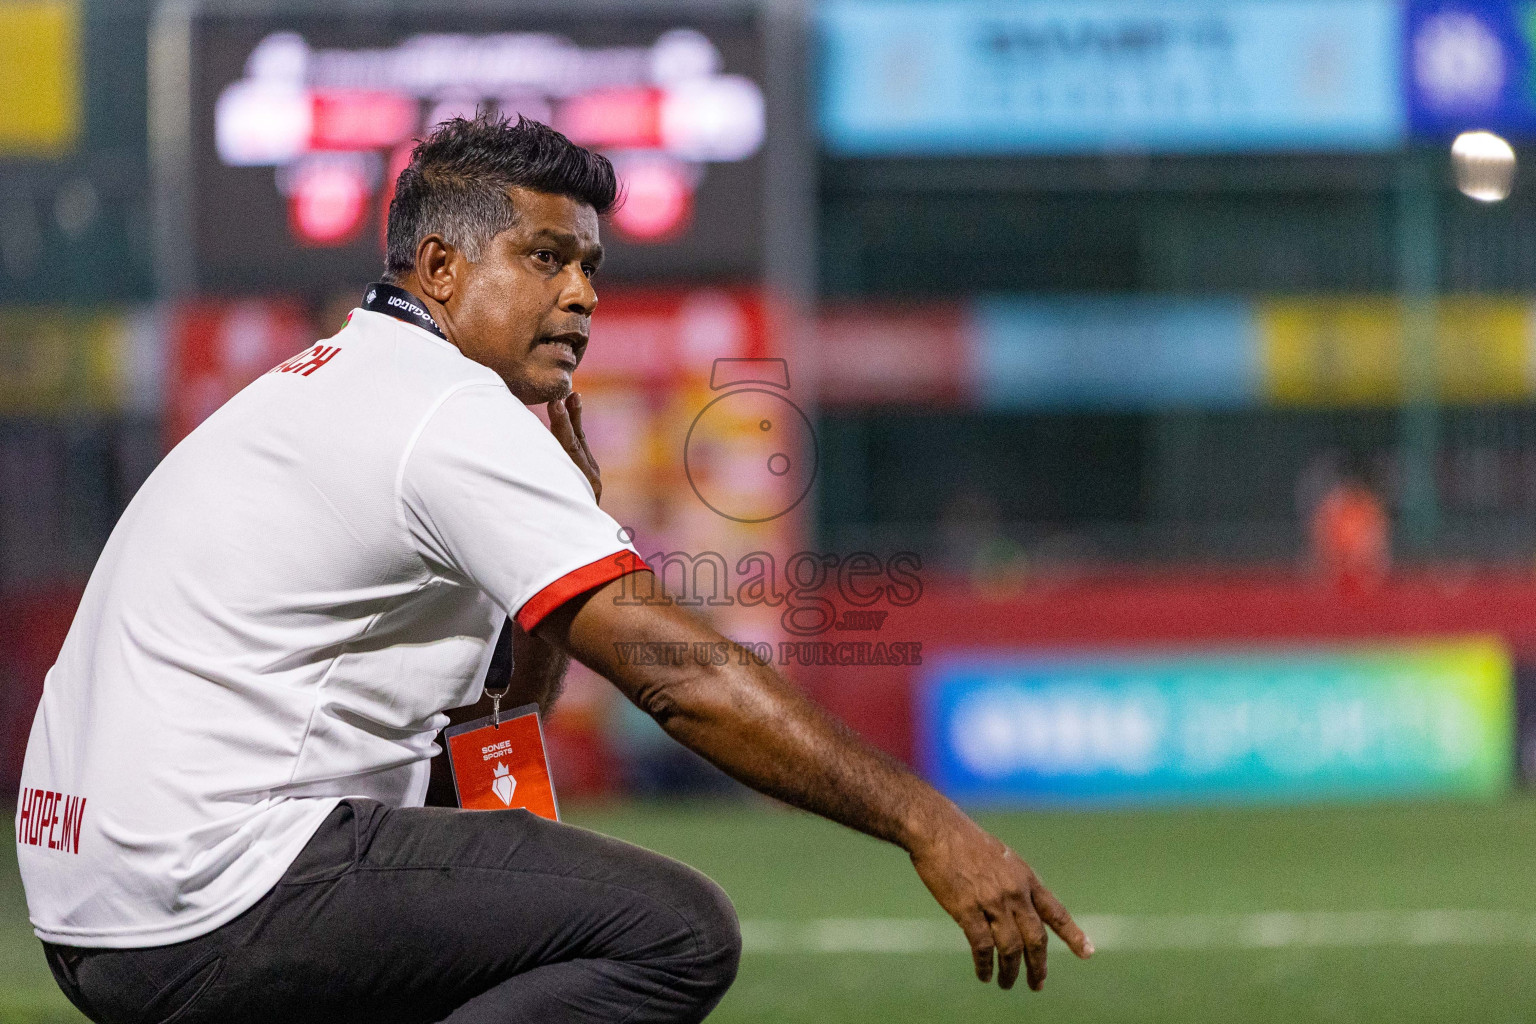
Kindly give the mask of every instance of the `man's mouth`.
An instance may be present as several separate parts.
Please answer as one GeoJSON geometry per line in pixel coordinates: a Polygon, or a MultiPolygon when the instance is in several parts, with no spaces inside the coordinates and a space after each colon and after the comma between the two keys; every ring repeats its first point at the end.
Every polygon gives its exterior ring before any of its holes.
{"type": "Polygon", "coordinates": [[[551,345],[558,352],[557,359],[567,369],[572,371],[576,369],[587,344],[587,335],[576,332],[549,336],[540,339],[538,345],[551,345]]]}

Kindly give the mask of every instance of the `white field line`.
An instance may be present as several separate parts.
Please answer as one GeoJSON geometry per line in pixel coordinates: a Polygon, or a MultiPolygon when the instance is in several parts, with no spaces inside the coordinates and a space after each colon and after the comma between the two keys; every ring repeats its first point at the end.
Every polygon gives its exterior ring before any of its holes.
{"type": "MultiPolygon", "coordinates": [[[[1151,916],[1104,914],[1079,916],[1078,921],[1100,951],[1140,951],[1411,946],[1536,946],[1536,913],[1442,909],[1413,911],[1285,912],[1151,916]]],[[[967,947],[957,926],[940,919],[870,918],[829,918],[803,922],[748,920],[741,922],[745,950],[760,953],[963,953],[967,947]]]]}

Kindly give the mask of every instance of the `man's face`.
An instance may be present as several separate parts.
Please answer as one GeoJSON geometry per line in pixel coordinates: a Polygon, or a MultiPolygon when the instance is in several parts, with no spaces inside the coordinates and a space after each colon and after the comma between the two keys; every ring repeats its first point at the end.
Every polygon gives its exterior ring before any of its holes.
{"type": "Polygon", "coordinates": [[[453,325],[452,337],[466,356],[496,371],[519,400],[530,405],[564,398],[572,389],[572,375],[584,355],[597,298],[590,279],[602,258],[597,215],[591,206],[570,198],[521,188],[510,188],[517,219],[513,226],[492,238],[476,263],[463,262],[453,295],[445,304],[453,325]]]}

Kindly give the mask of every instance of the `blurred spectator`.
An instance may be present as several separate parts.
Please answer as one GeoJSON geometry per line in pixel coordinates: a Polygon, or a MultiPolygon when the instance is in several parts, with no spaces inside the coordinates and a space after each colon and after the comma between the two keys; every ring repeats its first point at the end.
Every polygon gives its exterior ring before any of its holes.
{"type": "Polygon", "coordinates": [[[1355,472],[1346,472],[1325,492],[1312,511],[1309,526],[1312,560],[1330,582],[1349,590],[1368,589],[1383,580],[1390,565],[1390,520],[1381,498],[1355,472]]]}

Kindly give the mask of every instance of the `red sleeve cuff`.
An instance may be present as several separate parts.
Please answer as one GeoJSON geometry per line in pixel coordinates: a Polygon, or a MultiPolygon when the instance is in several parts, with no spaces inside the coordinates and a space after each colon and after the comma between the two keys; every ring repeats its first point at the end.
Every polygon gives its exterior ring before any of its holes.
{"type": "Polygon", "coordinates": [[[553,581],[525,602],[515,617],[518,624],[525,632],[530,632],[544,617],[569,600],[627,574],[642,570],[649,570],[649,566],[636,554],[627,550],[622,550],[576,569],[553,581]]]}

